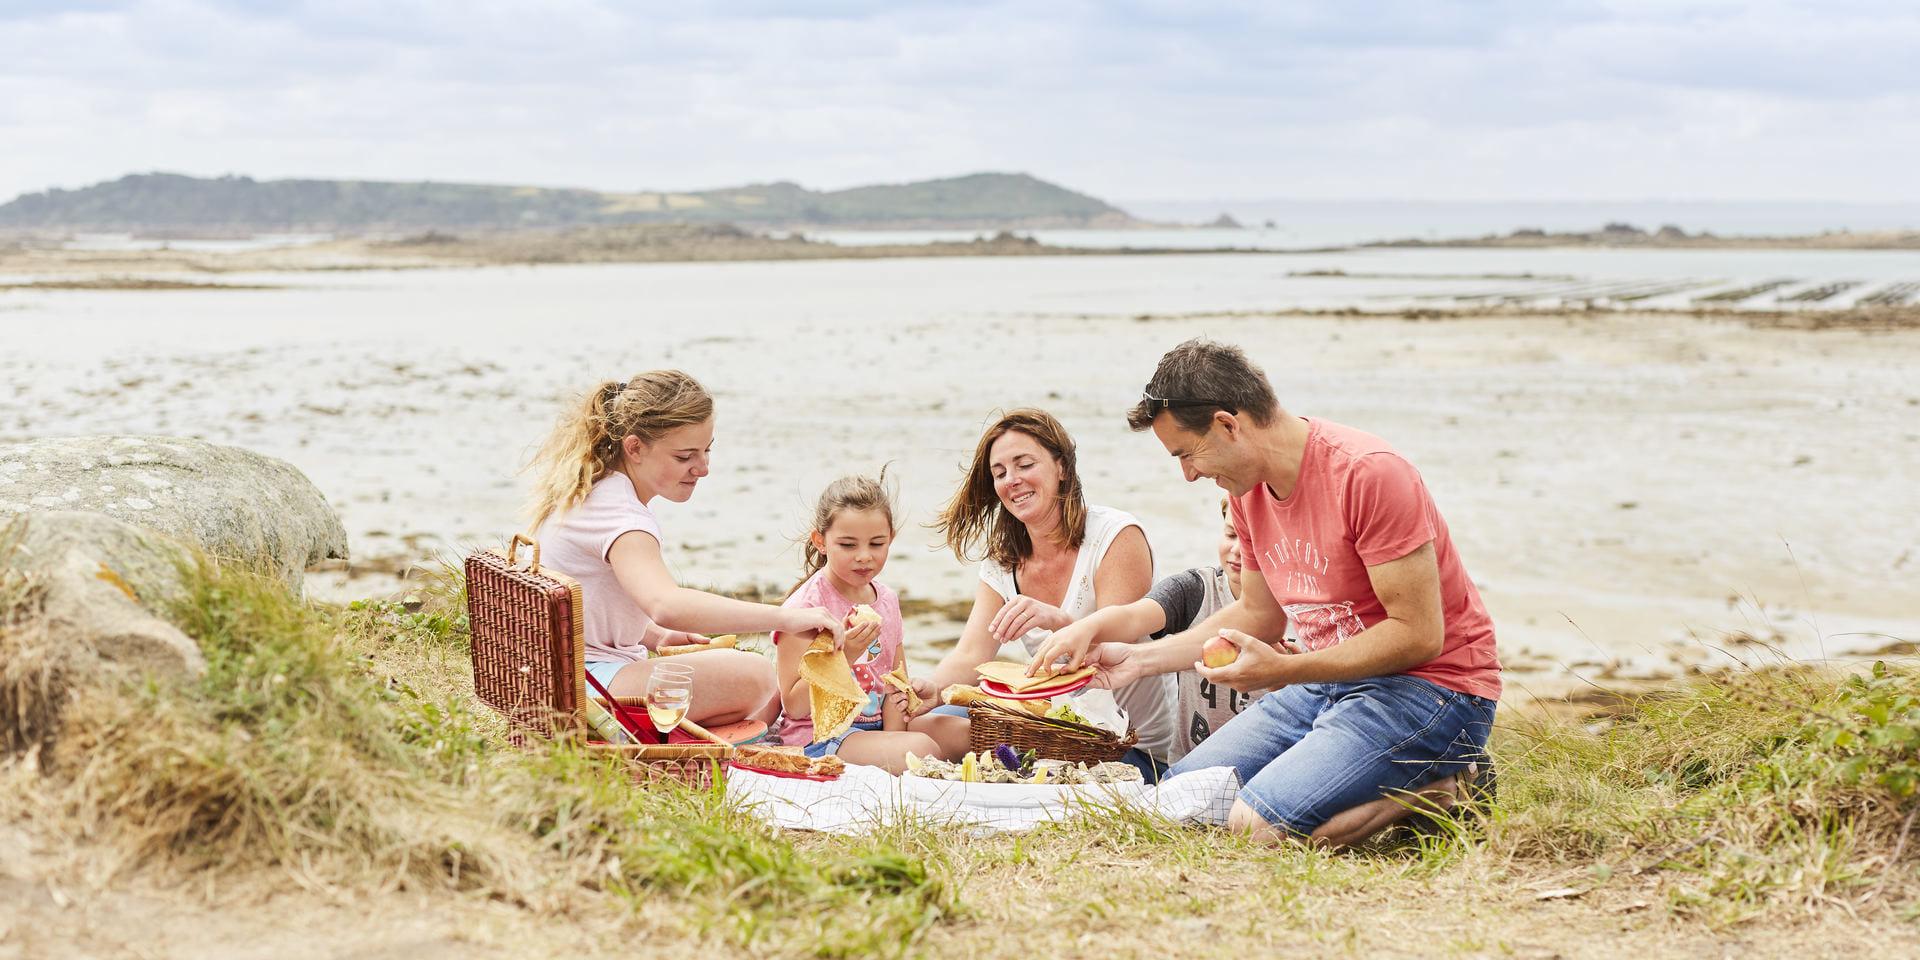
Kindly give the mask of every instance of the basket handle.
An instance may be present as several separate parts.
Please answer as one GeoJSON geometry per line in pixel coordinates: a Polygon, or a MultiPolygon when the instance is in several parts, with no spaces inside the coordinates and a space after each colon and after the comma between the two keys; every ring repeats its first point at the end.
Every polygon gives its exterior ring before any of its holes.
{"type": "Polygon", "coordinates": [[[531,547],[531,554],[527,569],[532,573],[539,573],[540,546],[537,541],[523,533],[514,535],[510,541],[506,557],[508,567],[513,568],[519,545],[523,543],[531,547]]]}

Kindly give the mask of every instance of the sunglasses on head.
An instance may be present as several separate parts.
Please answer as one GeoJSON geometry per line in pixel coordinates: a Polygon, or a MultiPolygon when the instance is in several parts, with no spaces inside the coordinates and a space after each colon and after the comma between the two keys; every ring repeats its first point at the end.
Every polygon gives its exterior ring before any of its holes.
{"type": "Polygon", "coordinates": [[[1147,391],[1143,391],[1141,400],[1149,416],[1157,416],[1160,412],[1183,407],[1208,407],[1221,409],[1231,414],[1237,414],[1237,409],[1232,405],[1217,400],[1190,398],[1158,397],[1147,391]]]}

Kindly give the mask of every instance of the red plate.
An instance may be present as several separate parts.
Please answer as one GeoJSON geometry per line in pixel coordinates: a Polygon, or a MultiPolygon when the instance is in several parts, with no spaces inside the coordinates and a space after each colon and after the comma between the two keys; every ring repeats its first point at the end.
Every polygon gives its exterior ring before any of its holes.
{"type": "Polygon", "coordinates": [[[1023,692],[1016,692],[993,680],[983,679],[979,681],[979,688],[989,695],[1003,699],[1020,701],[1046,699],[1056,696],[1077,691],[1091,683],[1093,676],[1089,675],[1072,682],[1051,687],[1030,689],[1023,692]]]}

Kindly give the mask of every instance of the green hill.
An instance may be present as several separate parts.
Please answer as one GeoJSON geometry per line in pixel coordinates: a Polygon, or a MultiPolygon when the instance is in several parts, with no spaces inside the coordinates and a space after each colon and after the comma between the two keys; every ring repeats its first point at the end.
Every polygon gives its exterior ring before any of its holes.
{"type": "Polygon", "coordinates": [[[206,178],[151,172],[81,188],[25,194],[0,207],[0,229],[27,231],[240,232],[366,232],[431,229],[516,229],[665,222],[726,222],[755,226],[1124,226],[1137,221],[1104,201],[1022,174],[982,173],[952,178],[821,192],[785,182],[685,193],[606,193],[587,190],[442,183],[315,180],[257,180],[241,176],[206,178]]]}

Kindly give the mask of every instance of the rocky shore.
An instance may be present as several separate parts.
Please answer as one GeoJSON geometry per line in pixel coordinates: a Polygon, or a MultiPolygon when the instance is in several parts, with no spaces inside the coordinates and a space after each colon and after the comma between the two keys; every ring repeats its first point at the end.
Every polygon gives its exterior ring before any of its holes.
{"type": "Polygon", "coordinates": [[[1527,227],[1506,233],[1470,238],[1429,239],[1410,238],[1377,242],[1363,245],[1372,248],[1488,248],[1613,247],[1680,249],[1807,250],[1920,250],[1920,231],[1906,230],[1858,232],[1842,230],[1803,235],[1759,236],[1723,236],[1705,231],[1692,233],[1672,224],[1650,231],[1628,223],[1609,223],[1597,230],[1585,232],[1549,231],[1527,227]]]}
{"type": "Polygon", "coordinates": [[[0,244],[0,278],[23,276],[39,279],[0,283],[0,289],[70,287],[66,277],[87,276],[86,289],[177,289],[234,288],[233,284],[173,283],[144,277],[158,272],[203,274],[380,270],[551,264],[903,259],[908,258],[1156,255],[1227,253],[1270,254],[1276,251],[1227,248],[1126,247],[1117,249],[1053,245],[1007,231],[966,241],[852,245],[811,239],[802,234],[780,235],[750,231],[733,225],[679,223],[556,230],[454,232],[435,230],[399,237],[349,237],[308,244],[232,251],[166,247],[136,250],[69,249],[63,237],[23,238],[0,244]]]}

